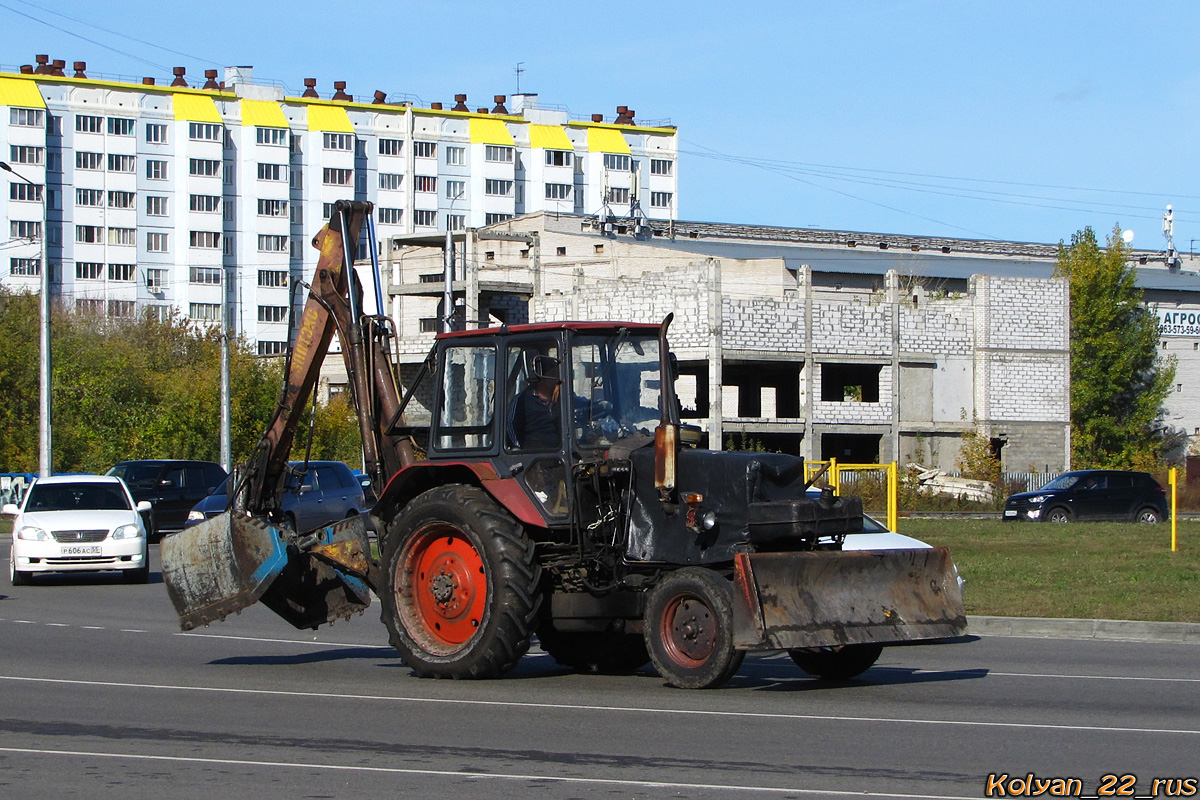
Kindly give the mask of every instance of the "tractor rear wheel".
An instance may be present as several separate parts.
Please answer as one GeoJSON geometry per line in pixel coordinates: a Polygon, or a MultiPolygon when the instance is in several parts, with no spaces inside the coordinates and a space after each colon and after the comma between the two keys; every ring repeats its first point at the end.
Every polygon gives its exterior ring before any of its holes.
{"type": "Polygon", "coordinates": [[[452,484],[429,490],[411,501],[388,527],[382,553],[385,573],[381,618],[389,630],[390,640],[407,664],[419,677],[460,678],[496,678],[511,669],[528,649],[540,602],[540,569],[534,559],[534,549],[519,522],[502,509],[481,488],[452,484]]]}
{"type": "Polygon", "coordinates": [[[834,648],[789,649],[789,656],[800,668],[811,675],[828,680],[848,680],[864,672],[875,664],[882,652],[882,646],[874,644],[852,644],[834,648]]]}
{"type": "Polygon", "coordinates": [[[679,688],[699,689],[719,687],[735,674],[742,663],[744,652],[733,650],[733,592],[731,583],[710,569],[687,566],[670,573],[651,589],[647,601],[644,622],[645,642],[655,668],[668,683],[679,688]]]}
{"type": "Polygon", "coordinates": [[[600,631],[562,632],[557,630],[550,621],[546,621],[537,630],[540,647],[562,665],[581,672],[608,674],[626,674],[634,672],[650,661],[643,635],[626,633],[623,629],[612,629],[600,631]]]}

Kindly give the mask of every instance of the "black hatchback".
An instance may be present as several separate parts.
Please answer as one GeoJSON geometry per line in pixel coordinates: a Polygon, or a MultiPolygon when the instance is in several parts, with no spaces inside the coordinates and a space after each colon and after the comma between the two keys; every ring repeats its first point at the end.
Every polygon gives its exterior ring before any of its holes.
{"type": "Polygon", "coordinates": [[[1067,522],[1080,520],[1131,521],[1158,523],[1167,518],[1169,512],[1165,489],[1149,474],[1142,472],[1104,470],[1080,470],[1063,473],[1037,491],[1014,494],[1006,499],[1003,515],[1004,521],[1028,521],[1067,522]]]}

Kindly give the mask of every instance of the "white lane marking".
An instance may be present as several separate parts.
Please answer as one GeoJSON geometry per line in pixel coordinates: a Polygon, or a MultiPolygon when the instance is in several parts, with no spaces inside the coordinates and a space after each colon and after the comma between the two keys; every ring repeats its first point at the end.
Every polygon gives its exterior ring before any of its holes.
{"type": "Polygon", "coordinates": [[[184,637],[205,638],[272,643],[284,643],[323,647],[346,647],[387,650],[395,652],[394,648],[390,646],[354,643],[325,642],[313,640],[295,640],[280,638],[271,638],[184,632],[179,632],[172,635],[184,637]]]}
{"type": "Polygon", "coordinates": [[[43,623],[44,625],[52,627],[71,627],[64,623],[57,623],[49,622],[47,623],[43,623]]]}
{"type": "Polygon", "coordinates": [[[18,619],[13,621],[14,623],[21,624],[39,624],[35,621],[31,620],[24,620],[18,619]]]}
{"type": "Polygon", "coordinates": [[[138,629],[120,629],[120,632],[133,633],[146,633],[149,631],[138,629]]]}
{"type": "Polygon", "coordinates": [[[1012,673],[989,671],[988,676],[1006,677],[1075,679],[1082,680],[1113,680],[1159,682],[1171,682],[1200,683],[1200,678],[1127,676],[1081,675],[1024,673],[1012,673]]]}
{"type": "Polygon", "coordinates": [[[128,753],[116,753],[0,747],[3,753],[160,761],[188,764],[289,768],[304,770],[392,774],[516,781],[544,781],[564,783],[650,788],[734,791],[753,793],[855,796],[904,798],[911,800],[978,800],[974,797],[824,789],[674,782],[668,781],[630,780],[513,773],[484,773],[468,771],[346,765],[172,756],[128,753]]]}
{"type": "Polygon", "coordinates": [[[101,626],[79,626],[83,629],[88,630],[105,630],[105,627],[101,626]]]}
{"type": "Polygon", "coordinates": [[[473,706],[535,710],[556,710],[759,719],[912,725],[980,727],[1094,732],[1105,733],[1139,733],[1200,735],[1200,730],[1188,729],[1150,728],[982,721],[905,718],[888,718],[757,712],[634,707],[460,699],[404,697],[297,691],[132,683],[92,680],[82,680],[0,675],[0,681],[26,682],[85,686],[93,688],[99,686],[145,690],[184,691],[315,699],[473,706]]]}

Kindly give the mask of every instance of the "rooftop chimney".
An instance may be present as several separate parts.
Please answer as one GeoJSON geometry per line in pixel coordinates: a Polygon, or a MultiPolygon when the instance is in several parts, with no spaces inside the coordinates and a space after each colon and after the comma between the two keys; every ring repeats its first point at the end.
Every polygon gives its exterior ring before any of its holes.
{"type": "Polygon", "coordinates": [[[505,106],[506,96],[504,95],[495,95],[494,99],[496,106],[492,109],[492,113],[497,114],[503,114],[507,115],[509,113],[505,106]]]}
{"type": "Polygon", "coordinates": [[[386,93],[377,89],[374,93],[374,98],[372,102],[374,104],[386,104],[386,93]]]}
{"type": "Polygon", "coordinates": [[[73,65],[76,74],[72,77],[86,79],[87,75],[85,74],[86,66],[86,62],[82,61],[76,61],[73,65]]]}
{"type": "Polygon", "coordinates": [[[600,123],[604,121],[602,114],[592,114],[591,117],[592,122],[600,123]]]}
{"type": "Polygon", "coordinates": [[[25,64],[27,65],[21,65],[20,70],[21,74],[34,74],[34,67],[31,65],[25,64]]]}
{"type": "Polygon", "coordinates": [[[456,94],[455,97],[456,105],[450,110],[459,111],[469,111],[469,109],[466,105],[467,94],[456,94]]]}
{"type": "Polygon", "coordinates": [[[477,109],[477,113],[482,114],[487,114],[489,110],[485,107],[481,107],[477,109]]]}
{"type": "Polygon", "coordinates": [[[38,66],[34,69],[35,74],[51,74],[51,69],[49,65],[49,56],[44,54],[37,54],[35,60],[38,66]]]}
{"type": "Polygon", "coordinates": [[[205,90],[219,90],[220,86],[215,79],[218,73],[216,69],[206,69],[204,73],[206,81],[202,88],[205,90]]]}
{"type": "Polygon", "coordinates": [[[315,88],[317,81],[315,78],[305,78],[304,81],[305,89],[301,97],[310,97],[315,98],[319,96],[315,88]]]}
{"type": "Polygon", "coordinates": [[[442,110],[444,105],[440,102],[432,102],[430,106],[432,110],[442,110]]]}
{"type": "Polygon", "coordinates": [[[65,71],[66,62],[62,59],[55,59],[52,63],[52,74],[56,76],[65,77],[65,71]]]}
{"type": "Polygon", "coordinates": [[[150,86],[155,85],[155,79],[152,77],[142,77],[142,84],[150,86]]]}
{"type": "Polygon", "coordinates": [[[188,85],[184,77],[186,73],[185,67],[174,67],[173,70],[175,77],[171,85],[175,87],[187,87],[188,85]]]}
{"type": "Polygon", "coordinates": [[[617,107],[617,115],[615,120],[615,124],[632,124],[633,120],[633,114],[629,110],[627,106],[622,105],[617,107]]]}
{"type": "Polygon", "coordinates": [[[353,101],[353,97],[345,92],[346,85],[346,81],[335,81],[334,84],[335,92],[332,98],[333,100],[351,102],[353,101]]]}

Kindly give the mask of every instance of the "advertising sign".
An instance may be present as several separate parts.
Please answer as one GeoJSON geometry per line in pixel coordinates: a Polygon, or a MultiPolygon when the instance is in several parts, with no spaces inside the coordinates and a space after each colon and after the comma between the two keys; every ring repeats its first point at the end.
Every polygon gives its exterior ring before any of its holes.
{"type": "Polygon", "coordinates": [[[1200,310],[1170,310],[1159,308],[1155,310],[1157,316],[1159,334],[1165,336],[1183,336],[1200,337],[1200,310]]]}

